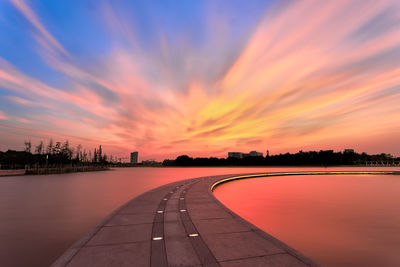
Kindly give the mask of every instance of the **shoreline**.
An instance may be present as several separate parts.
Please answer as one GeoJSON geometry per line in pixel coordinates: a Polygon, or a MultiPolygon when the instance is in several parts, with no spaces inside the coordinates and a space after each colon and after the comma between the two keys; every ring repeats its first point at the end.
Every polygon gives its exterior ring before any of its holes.
{"type": "Polygon", "coordinates": [[[307,168],[307,167],[312,168],[324,168],[328,169],[335,168],[355,167],[360,168],[393,168],[399,166],[376,166],[354,165],[334,165],[330,166],[310,165],[296,165],[288,166],[284,165],[264,166],[230,166],[225,166],[88,166],[72,167],[50,168],[45,168],[17,169],[0,169],[0,177],[22,176],[27,175],[37,175],[60,174],[83,172],[104,171],[111,170],[114,168],[138,168],[136,167],[145,168],[256,168],[254,169],[263,168],[296,168],[300,167],[307,168]]]}
{"type": "Polygon", "coordinates": [[[58,174],[71,173],[82,172],[103,171],[110,170],[110,168],[105,166],[82,166],[78,167],[71,167],[49,168],[42,168],[20,169],[10,169],[0,170],[0,177],[18,176],[31,175],[37,175],[58,174]]]}
{"type": "Polygon", "coordinates": [[[400,175],[400,171],[308,171],[304,172],[277,172],[221,175],[187,179],[162,186],[152,189],[127,202],[112,213],[64,252],[51,266],[55,267],[76,266],[74,267],[93,266],[127,265],[146,266],[196,266],[203,265],[222,266],[229,262],[238,266],[252,266],[256,263],[262,266],[320,266],[320,264],[242,218],[216,199],[212,192],[215,187],[223,183],[240,179],[258,178],[293,175],[333,175],[352,174],[369,175],[377,174],[400,175]]]}

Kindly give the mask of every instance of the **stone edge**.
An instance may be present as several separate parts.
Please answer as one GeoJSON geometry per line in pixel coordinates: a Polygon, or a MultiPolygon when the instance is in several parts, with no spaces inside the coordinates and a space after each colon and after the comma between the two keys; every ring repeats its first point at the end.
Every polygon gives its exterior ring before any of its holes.
{"type": "MultiPolygon", "coordinates": [[[[81,238],[74,243],[49,266],[54,267],[63,267],[67,265],[78,252],[99,230],[121,210],[127,206],[131,202],[153,191],[184,181],[196,180],[204,178],[216,177],[207,184],[209,196],[219,205],[241,223],[247,226],[260,236],[270,241],[301,261],[311,266],[321,266],[321,265],[292,248],[283,242],[265,232],[241,217],[228,208],[215,197],[212,192],[216,186],[226,182],[242,179],[259,178],[292,175],[313,175],[310,171],[306,174],[302,174],[299,172],[287,172],[287,174],[276,175],[280,172],[276,173],[261,173],[239,174],[234,174],[211,176],[183,179],[160,186],[147,191],[129,200],[124,204],[116,209],[103,219],[100,223],[95,226],[81,238]],[[226,180],[222,182],[221,180],[226,180]]],[[[400,171],[368,171],[370,172],[357,173],[360,174],[387,174],[400,175],[400,171]]],[[[328,171],[323,173],[325,175],[333,174],[328,171]]],[[[340,174],[349,174],[345,171],[341,171],[340,174]]],[[[357,174],[356,172],[350,172],[350,174],[357,174]]],[[[322,172],[318,172],[317,174],[322,174],[322,172]]]]}
{"type": "Polygon", "coordinates": [[[248,221],[244,219],[227,207],[214,196],[213,191],[216,187],[224,183],[243,179],[266,178],[271,177],[303,175],[341,175],[345,174],[364,175],[382,174],[387,175],[400,175],[400,171],[310,171],[308,172],[284,172],[254,173],[235,175],[236,176],[221,177],[213,180],[208,186],[208,193],[211,198],[226,211],[243,224],[247,226],[255,232],[255,233],[271,242],[285,251],[289,254],[298,259],[304,263],[308,265],[318,267],[323,265],[318,263],[309,257],[304,255],[300,252],[291,247],[280,240],[267,233],[259,228],[248,221]]]}
{"type": "Polygon", "coordinates": [[[140,198],[144,195],[160,189],[164,187],[167,187],[183,181],[188,181],[201,178],[201,177],[197,178],[192,178],[184,179],[169,183],[149,190],[129,200],[125,203],[113,211],[103,219],[100,223],[96,225],[87,232],[83,237],[79,239],[75,242],[62,254],[49,266],[51,267],[63,267],[67,265],[78,252],[95,234],[115,216],[119,211],[123,209],[127,206],[133,201],[140,198]]]}

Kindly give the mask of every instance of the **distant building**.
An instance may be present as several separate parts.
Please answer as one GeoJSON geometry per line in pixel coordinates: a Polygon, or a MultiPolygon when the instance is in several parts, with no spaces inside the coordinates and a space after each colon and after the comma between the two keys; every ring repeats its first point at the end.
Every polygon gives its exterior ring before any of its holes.
{"type": "Polygon", "coordinates": [[[343,153],[347,154],[350,153],[354,153],[354,149],[345,149],[343,153]]]}
{"type": "Polygon", "coordinates": [[[262,157],[263,155],[263,153],[261,152],[254,151],[250,151],[249,154],[249,156],[254,157],[262,157]]]}
{"type": "Polygon", "coordinates": [[[138,152],[134,151],[136,152],[131,152],[130,157],[130,163],[138,163],[138,152]]]}
{"type": "Polygon", "coordinates": [[[256,157],[263,156],[263,153],[261,152],[253,151],[248,152],[250,153],[234,152],[228,152],[228,158],[237,158],[239,159],[247,157],[256,157]]]}
{"type": "Polygon", "coordinates": [[[234,158],[242,159],[241,158],[243,157],[243,153],[241,152],[228,152],[228,159],[229,157],[234,158]]]}

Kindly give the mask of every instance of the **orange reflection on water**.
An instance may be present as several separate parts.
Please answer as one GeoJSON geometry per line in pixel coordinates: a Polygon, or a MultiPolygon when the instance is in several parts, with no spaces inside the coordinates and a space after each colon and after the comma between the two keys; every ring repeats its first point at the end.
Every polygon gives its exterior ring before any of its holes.
{"type": "Polygon", "coordinates": [[[227,183],[217,187],[214,192],[217,198],[236,213],[267,232],[322,264],[328,266],[400,266],[400,256],[398,252],[400,248],[400,180],[398,176],[384,175],[367,175],[359,176],[353,175],[325,176],[296,176],[261,178],[241,180],[227,183]]]}

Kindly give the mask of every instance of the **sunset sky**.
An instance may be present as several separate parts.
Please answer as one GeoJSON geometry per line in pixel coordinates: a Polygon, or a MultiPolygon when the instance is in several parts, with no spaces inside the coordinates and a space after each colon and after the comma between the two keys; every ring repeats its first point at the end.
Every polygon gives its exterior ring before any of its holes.
{"type": "Polygon", "coordinates": [[[131,151],[139,151],[139,160],[173,158],[179,155],[226,157],[228,151],[268,151],[272,154],[312,150],[352,148],[359,152],[400,154],[400,1],[347,1],[252,1],[199,1],[181,0],[105,1],[1,0],[0,5],[0,150],[23,149],[23,140],[31,140],[34,146],[41,140],[68,141],[74,146],[81,144],[88,150],[101,144],[106,153],[126,158],[131,151]]]}

